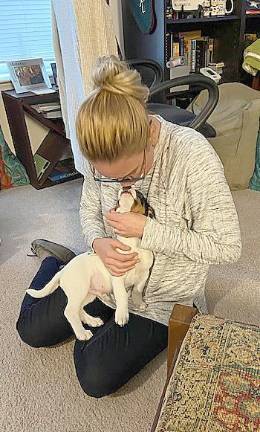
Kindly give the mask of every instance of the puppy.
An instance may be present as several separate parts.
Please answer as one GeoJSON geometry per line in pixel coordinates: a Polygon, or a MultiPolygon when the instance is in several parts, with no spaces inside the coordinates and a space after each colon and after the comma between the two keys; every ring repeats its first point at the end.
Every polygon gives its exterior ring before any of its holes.
{"type": "MultiPolygon", "coordinates": [[[[98,296],[102,298],[102,294],[107,294],[113,292],[116,304],[115,321],[118,325],[123,326],[129,321],[128,302],[128,293],[132,288],[132,300],[136,307],[144,310],[146,306],[142,298],[143,290],[153,262],[153,255],[151,251],[145,250],[140,248],[140,244],[141,240],[137,238],[128,238],[117,236],[120,241],[130,246],[131,250],[126,252],[118,249],[118,252],[123,253],[137,252],[140,260],[135,267],[119,278],[110,274],[100,258],[95,254],[82,253],[74,258],[56,274],[48,284],[42,290],[27,289],[26,292],[33,297],[40,298],[44,297],[50,294],[60,286],[67,296],[68,302],[65,308],[64,313],[72,328],[77,338],[82,341],[90,339],[93,335],[91,331],[85,329],[82,323],[87,324],[92,327],[102,326],[103,322],[100,318],[91,316],[85,312],[84,306],[92,302],[98,296]]],[[[143,214],[150,217],[154,217],[153,209],[149,205],[141,193],[132,187],[120,189],[116,211],[121,213],[130,212],[130,211],[143,214]]]]}

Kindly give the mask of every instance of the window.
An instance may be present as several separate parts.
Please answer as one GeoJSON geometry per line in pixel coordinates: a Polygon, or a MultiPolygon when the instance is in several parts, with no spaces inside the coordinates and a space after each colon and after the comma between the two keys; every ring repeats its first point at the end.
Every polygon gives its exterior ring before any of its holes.
{"type": "Polygon", "coordinates": [[[12,60],[18,60],[41,57],[44,61],[48,72],[51,74],[50,64],[54,59],[54,54],[52,42],[51,21],[51,0],[0,0],[0,81],[10,79],[7,67],[6,62],[12,60]]]}

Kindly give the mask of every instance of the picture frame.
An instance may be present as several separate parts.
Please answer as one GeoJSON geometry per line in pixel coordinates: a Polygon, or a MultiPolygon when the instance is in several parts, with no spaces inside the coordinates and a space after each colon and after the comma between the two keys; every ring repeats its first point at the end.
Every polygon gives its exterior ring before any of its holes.
{"type": "Polygon", "coordinates": [[[47,72],[42,58],[36,58],[34,59],[11,61],[7,62],[7,64],[13,85],[15,89],[16,93],[21,93],[33,91],[37,94],[46,93],[51,92],[52,86],[47,72]]]}

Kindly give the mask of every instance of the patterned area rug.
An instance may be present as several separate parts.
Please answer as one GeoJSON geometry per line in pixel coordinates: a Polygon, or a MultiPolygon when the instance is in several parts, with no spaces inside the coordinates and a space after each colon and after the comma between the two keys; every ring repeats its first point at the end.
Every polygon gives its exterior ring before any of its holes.
{"type": "Polygon", "coordinates": [[[159,420],[155,432],[231,432],[260,432],[260,328],[213,317],[209,315],[197,315],[193,320],[185,339],[165,394],[159,420]]]}

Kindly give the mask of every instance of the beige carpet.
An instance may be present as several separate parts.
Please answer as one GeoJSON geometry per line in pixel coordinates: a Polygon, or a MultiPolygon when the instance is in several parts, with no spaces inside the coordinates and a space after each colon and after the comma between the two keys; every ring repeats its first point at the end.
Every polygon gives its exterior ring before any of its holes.
{"type": "MultiPolygon", "coordinates": [[[[31,241],[35,238],[45,238],[62,243],[78,253],[84,251],[84,242],[81,234],[78,211],[81,188],[81,179],[39,191],[28,186],[0,192],[0,235],[2,242],[0,247],[1,349],[1,377],[0,382],[1,400],[0,431],[6,432],[148,432],[153,420],[166,377],[166,351],[163,352],[126,385],[114,395],[96,400],[84,394],[76,378],[72,357],[74,341],[71,340],[59,347],[35,349],[25,345],[16,333],[15,324],[22,299],[26,289],[38,268],[38,259],[26,256],[31,241]]],[[[208,296],[211,310],[219,314],[257,324],[260,313],[259,300],[260,270],[260,193],[246,190],[233,193],[239,215],[243,239],[243,254],[239,263],[211,267],[208,283],[208,296]]]]}

